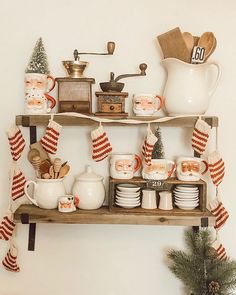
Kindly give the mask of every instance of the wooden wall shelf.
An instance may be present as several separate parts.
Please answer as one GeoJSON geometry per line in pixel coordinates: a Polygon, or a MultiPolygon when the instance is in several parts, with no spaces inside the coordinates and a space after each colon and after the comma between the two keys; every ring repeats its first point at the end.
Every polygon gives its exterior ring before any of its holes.
{"type": "Polygon", "coordinates": [[[31,223],[51,223],[74,224],[125,224],[148,225],[164,225],[187,226],[215,226],[215,217],[208,211],[203,212],[197,209],[186,211],[178,209],[174,209],[169,211],[160,210],[160,209],[147,210],[140,208],[139,212],[137,212],[137,207],[134,214],[131,209],[117,208],[111,212],[106,206],[96,210],[81,210],[77,209],[75,212],[69,213],[60,213],[57,209],[49,210],[41,209],[33,205],[23,205],[18,208],[14,214],[14,222],[26,224],[31,223]]]}
{"type": "MultiPolygon", "coordinates": [[[[91,118],[81,118],[73,116],[73,112],[70,117],[70,115],[56,114],[53,119],[58,123],[65,126],[87,126],[98,125],[98,123],[92,119],[93,117],[97,119],[99,117],[91,115],[91,118]]],[[[16,118],[16,125],[21,125],[25,127],[36,126],[46,126],[51,116],[49,115],[17,115],[16,118]]],[[[186,127],[193,127],[198,119],[198,116],[194,116],[188,117],[182,117],[181,118],[175,117],[169,121],[161,122],[157,124],[161,126],[172,127],[179,127],[177,126],[186,127]]],[[[160,119],[162,117],[144,117],[131,116],[122,120],[138,120],[143,122],[144,124],[151,120],[160,119]]],[[[218,117],[212,116],[203,116],[202,118],[212,127],[218,127],[218,117]]],[[[128,124],[119,122],[120,119],[114,119],[114,117],[101,117],[118,121],[116,122],[104,122],[103,125],[113,125],[111,126],[117,125],[128,126],[128,124]]]]}

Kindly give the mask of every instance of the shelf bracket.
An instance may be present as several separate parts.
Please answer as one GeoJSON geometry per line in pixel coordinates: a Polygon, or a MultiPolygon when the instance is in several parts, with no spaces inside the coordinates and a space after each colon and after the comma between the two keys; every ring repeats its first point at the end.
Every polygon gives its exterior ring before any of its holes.
{"type": "Polygon", "coordinates": [[[208,219],[207,217],[202,217],[201,220],[201,227],[208,227],[209,224],[208,219]]]}
{"type": "Polygon", "coordinates": [[[34,251],[35,249],[35,243],[36,227],[36,223],[29,223],[29,214],[25,213],[22,213],[21,216],[21,220],[22,224],[29,224],[29,231],[28,246],[28,250],[30,251],[34,251]]]}

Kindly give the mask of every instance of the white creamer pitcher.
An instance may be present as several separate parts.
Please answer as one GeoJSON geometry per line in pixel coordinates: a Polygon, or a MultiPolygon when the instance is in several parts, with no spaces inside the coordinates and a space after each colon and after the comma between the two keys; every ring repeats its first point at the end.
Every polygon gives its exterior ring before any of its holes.
{"type": "Polygon", "coordinates": [[[194,115],[203,114],[207,111],[210,101],[210,99],[218,84],[221,74],[221,69],[218,63],[214,62],[206,62],[202,64],[190,64],[174,58],[166,58],[162,62],[167,71],[167,79],[163,95],[165,102],[165,109],[169,116],[188,115],[194,115]]]}
{"type": "Polygon", "coordinates": [[[59,179],[37,179],[37,182],[31,180],[26,182],[24,189],[26,195],[31,202],[35,205],[41,208],[46,209],[53,209],[57,208],[58,204],[58,198],[66,195],[66,191],[63,183],[63,179],[61,178],[59,179]],[[28,193],[28,188],[29,184],[33,184],[34,186],[33,196],[31,197],[28,193]]]}

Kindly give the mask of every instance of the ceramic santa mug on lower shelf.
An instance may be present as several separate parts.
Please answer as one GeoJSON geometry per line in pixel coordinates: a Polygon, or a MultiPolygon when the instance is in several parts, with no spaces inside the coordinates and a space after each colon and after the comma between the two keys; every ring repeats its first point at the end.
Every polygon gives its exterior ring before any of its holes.
{"type": "Polygon", "coordinates": [[[202,175],[206,173],[208,169],[208,166],[207,162],[200,158],[194,157],[179,157],[177,160],[177,168],[176,173],[177,171],[177,177],[179,180],[188,181],[198,181],[201,179],[202,175]]]}
{"type": "Polygon", "coordinates": [[[142,176],[144,179],[159,180],[164,180],[172,176],[176,168],[176,165],[174,161],[166,159],[152,159],[151,162],[152,163],[148,166],[144,166],[144,167],[142,171],[142,176]]]}
{"type": "Polygon", "coordinates": [[[164,104],[164,101],[162,97],[158,95],[150,94],[145,94],[141,93],[143,94],[134,94],[133,97],[133,111],[136,116],[153,116],[155,112],[156,112],[162,108],[164,104]]]}
{"type": "Polygon", "coordinates": [[[134,173],[140,169],[142,162],[141,158],[136,154],[126,153],[117,153],[115,154],[111,154],[110,161],[110,175],[112,178],[121,179],[131,179],[134,177],[134,173]]]}

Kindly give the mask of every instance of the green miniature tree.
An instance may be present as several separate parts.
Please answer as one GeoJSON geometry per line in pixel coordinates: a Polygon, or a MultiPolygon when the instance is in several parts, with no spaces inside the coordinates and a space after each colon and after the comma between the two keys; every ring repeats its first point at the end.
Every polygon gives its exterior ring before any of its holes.
{"type": "Polygon", "coordinates": [[[34,73],[49,74],[49,70],[46,52],[43,43],[41,36],[37,41],[35,46],[31,57],[28,65],[25,72],[28,73],[34,73]]]}
{"type": "Polygon", "coordinates": [[[171,262],[170,269],[185,285],[193,295],[227,295],[232,294],[232,290],[236,288],[236,262],[228,258],[222,261],[218,256],[216,252],[212,247],[212,241],[209,230],[203,229],[196,233],[190,230],[185,233],[186,244],[188,248],[188,252],[173,250],[173,249],[169,251],[168,256],[171,262]]]}
{"type": "Polygon", "coordinates": [[[157,141],[154,145],[152,155],[152,159],[163,159],[165,158],[164,147],[162,141],[161,130],[159,126],[158,126],[155,132],[155,136],[156,136],[158,140],[157,141]]]}

